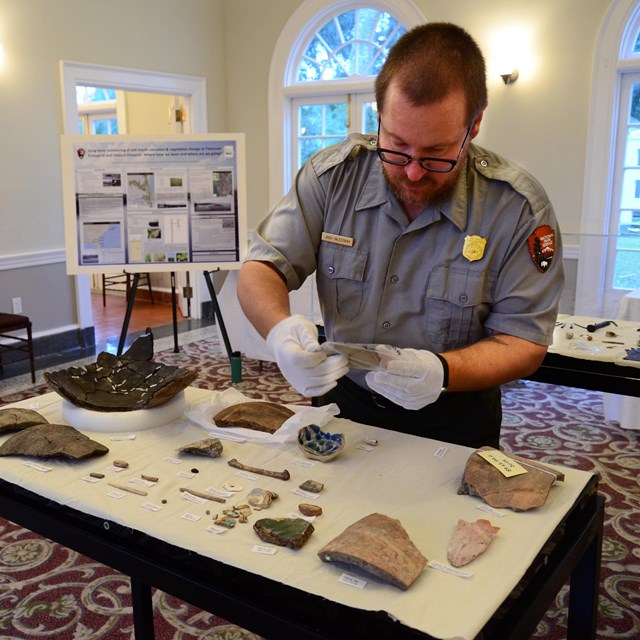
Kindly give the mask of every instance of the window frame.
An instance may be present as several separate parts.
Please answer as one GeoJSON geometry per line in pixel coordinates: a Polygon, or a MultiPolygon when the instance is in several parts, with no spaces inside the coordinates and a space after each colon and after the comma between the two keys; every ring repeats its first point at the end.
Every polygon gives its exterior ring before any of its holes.
{"type": "Polygon", "coordinates": [[[612,3],[603,22],[596,46],[588,129],[581,226],[578,250],[578,269],[576,287],[575,314],[599,317],[614,317],[617,305],[624,294],[623,289],[616,293],[608,281],[610,270],[608,263],[614,250],[615,238],[611,239],[612,216],[620,203],[620,192],[616,182],[616,168],[620,119],[626,117],[626,111],[621,113],[623,80],[625,75],[640,73],[640,53],[634,53],[633,49],[640,29],[640,4],[635,0],[621,0],[612,3]]]}
{"type": "Polygon", "coordinates": [[[326,95],[359,96],[364,94],[373,95],[373,81],[372,77],[343,79],[301,83],[295,81],[297,71],[294,67],[312,35],[331,18],[352,9],[367,7],[390,13],[402,23],[407,30],[426,21],[425,16],[411,0],[373,0],[369,2],[342,0],[328,3],[324,0],[306,0],[293,14],[283,29],[274,49],[269,76],[269,190],[270,206],[274,205],[290,187],[294,175],[293,170],[296,154],[293,142],[295,129],[293,101],[300,98],[314,98],[326,95]]]}

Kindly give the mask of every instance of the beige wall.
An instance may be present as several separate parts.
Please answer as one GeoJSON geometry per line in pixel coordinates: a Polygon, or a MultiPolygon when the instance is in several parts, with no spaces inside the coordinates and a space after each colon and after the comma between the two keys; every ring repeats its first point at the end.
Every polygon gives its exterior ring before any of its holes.
{"type": "MultiPolygon", "coordinates": [[[[46,281],[48,289],[59,287],[57,316],[47,313],[43,280],[35,267],[5,269],[7,261],[19,264],[64,248],[59,142],[62,125],[58,71],[58,61],[63,60],[206,77],[209,131],[246,133],[249,224],[252,228],[267,211],[269,202],[268,110],[267,106],[269,65],[279,34],[302,0],[109,0],[0,0],[0,40],[5,46],[5,65],[0,71],[0,183],[0,310],[10,310],[11,297],[21,295],[25,312],[33,316],[36,332],[76,322],[73,288],[60,265],[38,267],[57,276],[55,282],[46,281]]],[[[478,142],[520,162],[543,182],[550,194],[565,231],[577,232],[582,205],[588,114],[594,50],[601,24],[611,0],[414,0],[428,20],[453,20],[471,31],[486,52],[491,50],[498,29],[522,24],[529,34],[535,70],[510,87],[494,75],[489,78],[490,104],[478,142]]]]}

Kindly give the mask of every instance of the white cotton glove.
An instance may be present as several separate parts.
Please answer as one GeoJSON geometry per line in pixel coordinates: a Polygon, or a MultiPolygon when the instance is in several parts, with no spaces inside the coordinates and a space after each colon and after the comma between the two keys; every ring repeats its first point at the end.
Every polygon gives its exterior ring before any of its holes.
{"type": "Polygon", "coordinates": [[[443,389],[444,375],[444,368],[442,363],[436,355],[430,351],[407,348],[399,349],[380,344],[377,349],[384,353],[385,357],[388,361],[384,371],[371,371],[366,374],[366,382],[372,390],[406,409],[418,410],[436,401],[443,389]]]}
{"type": "Polygon", "coordinates": [[[268,345],[275,355],[277,363],[282,373],[294,389],[306,397],[321,396],[337,385],[337,380],[348,373],[347,357],[339,354],[328,355],[320,347],[317,327],[310,321],[301,315],[293,315],[281,321],[272,328],[266,338],[268,345]]]}

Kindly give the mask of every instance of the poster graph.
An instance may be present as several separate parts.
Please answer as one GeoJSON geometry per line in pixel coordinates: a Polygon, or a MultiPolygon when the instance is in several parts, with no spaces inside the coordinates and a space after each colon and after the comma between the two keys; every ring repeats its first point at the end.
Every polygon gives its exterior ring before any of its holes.
{"type": "Polygon", "coordinates": [[[67,270],[69,274],[102,273],[120,268],[131,273],[190,270],[234,269],[240,267],[246,245],[246,191],[244,157],[244,136],[240,134],[202,134],[155,137],[127,136],[63,136],[61,141],[67,270]]]}

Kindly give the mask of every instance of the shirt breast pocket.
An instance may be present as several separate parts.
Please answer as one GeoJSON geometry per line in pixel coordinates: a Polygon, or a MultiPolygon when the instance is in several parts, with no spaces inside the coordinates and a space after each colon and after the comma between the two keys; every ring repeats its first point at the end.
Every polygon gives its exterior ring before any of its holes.
{"type": "Polygon", "coordinates": [[[367,254],[357,251],[351,247],[333,246],[329,249],[325,248],[319,254],[318,276],[317,281],[319,294],[327,307],[333,307],[334,312],[349,320],[354,319],[360,311],[362,305],[365,269],[367,261],[367,254]]]}
{"type": "Polygon", "coordinates": [[[430,274],[427,289],[427,333],[430,341],[442,350],[472,344],[485,337],[484,323],[491,309],[497,274],[493,272],[453,267],[437,267],[430,274]]]}

